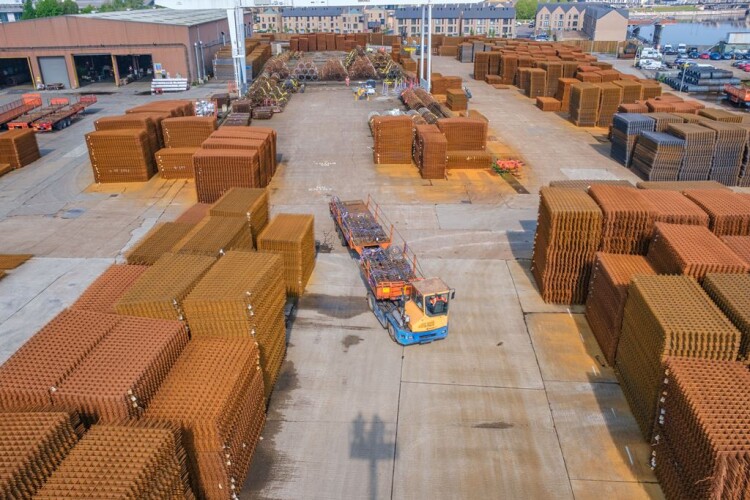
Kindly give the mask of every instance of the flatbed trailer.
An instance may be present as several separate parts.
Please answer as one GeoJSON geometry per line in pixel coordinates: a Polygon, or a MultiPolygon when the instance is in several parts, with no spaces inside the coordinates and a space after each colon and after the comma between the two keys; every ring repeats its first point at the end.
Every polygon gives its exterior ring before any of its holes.
{"type": "Polygon", "coordinates": [[[69,126],[74,119],[85,113],[85,109],[98,101],[95,95],[81,97],[78,102],[66,105],[58,109],[52,113],[32,122],[32,127],[39,132],[46,132],[54,130],[60,130],[69,126]]]}
{"type": "Polygon", "coordinates": [[[330,212],[336,223],[337,232],[344,246],[347,246],[361,256],[365,248],[376,248],[387,249],[390,245],[393,232],[392,225],[389,233],[386,233],[379,221],[380,209],[368,195],[367,203],[361,200],[341,201],[338,197],[334,196],[329,204],[330,212]],[[372,206],[374,213],[370,210],[372,206]]]}
{"type": "Polygon", "coordinates": [[[727,96],[728,100],[736,105],[743,106],[750,106],[750,88],[737,86],[729,84],[724,84],[724,91],[727,96]]]}
{"type": "Polygon", "coordinates": [[[0,126],[2,126],[14,119],[42,106],[42,100],[40,94],[24,94],[21,99],[12,102],[2,106],[0,106],[0,126]]]}
{"type": "Polygon", "coordinates": [[[7,123],[8,129],[22,129],[33,128],[33,124],[34,122],[54,113],[65,105],[51,105],[49,106],[45,106],[24,114],[7,123]]]}
{"type": "Polygon", "coordinates": [[[407,255],[408,250],[392,246],[387,249],[376,248],[372,249],[365,249],[360,258],[360,267],[371,292],[377,300],[398,300],[411,294],[411,282],[417,279],[416,266],[416,257],[407,255]]]}

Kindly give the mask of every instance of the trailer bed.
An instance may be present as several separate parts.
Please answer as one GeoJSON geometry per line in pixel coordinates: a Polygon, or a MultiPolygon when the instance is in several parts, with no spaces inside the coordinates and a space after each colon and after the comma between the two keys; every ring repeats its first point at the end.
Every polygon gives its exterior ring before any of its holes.
{"type": "Polygon", "coordinates": [[[372,249],[365,249],[360,258],[360,266],[369,287],[377,300],[396,300],[411,294],[411,282],[417,278],[414,262],[408,259],[404,251],[398,247],[391,247],[387,249],[376,248],[372,249]]]}
{"type": "Polygon", "coordinates": [[[25,95],[22,99],[0,106],[0,126],[1,126],[41,106],[42,102],[41,97],[35,94],[28,95],[25,95]]]}
{"type": "Polygon", "coordinates": [[[375,214],[370,210],[370,199],[366,204],[363,200],[342,201],[337,197],[333,197],[329,206],[331,214],[335,221],[341,236],[349,247],[361,256],[365,248],[389,248],[391,241],[391,235],[386,232],[378,221],[378,209],[375,204],[375,214]]]}

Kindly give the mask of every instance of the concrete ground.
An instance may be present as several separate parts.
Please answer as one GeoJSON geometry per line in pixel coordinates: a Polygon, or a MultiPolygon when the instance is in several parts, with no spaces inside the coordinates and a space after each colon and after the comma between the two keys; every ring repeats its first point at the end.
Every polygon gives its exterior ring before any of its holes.
{"type": "MultiPolygon", "coordinates": [[[[612,178],[636,180],[632,174],[609,158],[602,130],[580,130],[554,113],[543,113],[515,90],[498,90],[467,78],[472,66],[437,56],[434,71],[463,77],[474,95],[470,105],[489,117],[492,134],[522,155],[528,166],[517,181],[528,194],[488,171],[454,171],[446,181],[422,180],[412,166],[373,166],[367,114],[398,106],[394,96],[358,102],[342,87],[309,87],[306,93],[294,96],[285,111],[264,124],[277,128],[282,163],[270,186],[273,212],[314,213],[316,239],[333,244],[331,253],[321,253],[291,329],[287,358],[270,403],[267,425],[240,498],[257,499],[577,498],[663,498],[648,463],[650,448],[643,440],[623,396],[588,327],[580,309],[542,303],[529,269],[535,229],[539,187],[554,179],[612,178]],[[355,262],[337,242],[326,205],[333,194],[345,199],[365,198],[370,193],[419,257],[424,273],[441,276],[455,290],[449,338],[433,344],[404,348],[393,343],[366,306],[364,287],[355,262]]],[[[38,138],[45,156],[34,164],[0,178],[0,253],[33,253],[37,256],[0,281],[0,355],[4,360],[36,330],[75,298],[98,274],[157,221],[172,220],[196,200],[192,182],[155,179],[141,185],[94,185],[83,139],[95,117],[117,113],[151,99],[127,89],[102,97],[97,113],[63,131],[38,138]]],[[[194,97],[216,92],[218,87],[190,90],[194,97]]]]}

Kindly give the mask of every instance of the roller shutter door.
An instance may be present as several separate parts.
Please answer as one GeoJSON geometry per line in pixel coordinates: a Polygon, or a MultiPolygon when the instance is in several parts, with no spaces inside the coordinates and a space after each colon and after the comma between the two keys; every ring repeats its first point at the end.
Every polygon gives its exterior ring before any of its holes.
{"type": "Polygon", "coordinates": [[[38,60],[41,72],[42,79],[45,84],[60,83],[64,83],[66,90],[71,88],[66,62],[64,56],[55,56],[53,57],[39,57],[38,60]]]}

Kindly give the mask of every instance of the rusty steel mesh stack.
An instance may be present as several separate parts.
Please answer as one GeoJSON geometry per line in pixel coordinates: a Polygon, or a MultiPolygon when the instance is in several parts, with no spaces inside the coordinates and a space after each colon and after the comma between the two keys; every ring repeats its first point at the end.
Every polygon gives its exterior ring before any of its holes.
{"type": "Polygon", "coordinates": [[[631,168],[650,181],[676,181],[678,177],[685,155],[685,141],[665,132],[647,132],[640,133],[636,140],[631,161],[631,168]]]}
{"type": "Polygon", "coordinates": [[[703,190],[684,190],[685,195],[707,212],[710,219],[710,230],[718,236],[735,235],[750,235],[750,200],[738,194],[724,190],[716,190],[707,189],[703,190]]]}
{"type": "Polygon", "coordinates": [[[743,154],[747,143],[748,131],[738,124],[715,121],[707,121],[700,124],[716,132],[716,141],[714,147],[713,161],[709,175],[709,180],[715,180],[729,186],[736,185],[741,172],[743,154]]]}
{"type": "Polygon", "coordinates": [[[245,219],[236,217],[208,216],[202,221],[180,242],[175,245],[174,251],[181,254],[202,255],[212,257],[219,257],[225,252],[231,250],[253,250],[252,232],[249,224],[245,219]]]}
{"type": "Polygon", "coordinates": [[[155,172],[154,160],[148,135],[145,130],[133,129],[120,129],[91,132],[85,136],[95,182],[100,183],[127,182],[144,182],[151,178],[155,172]]]}
{"type": "Polygon", "coordinates": [[[30,406],[36,406],[41,408],[50,407],[52,403],[50,392],[68,376],[95,347],[120,321],[119,316],[74,309],[67,309],[60,313],[35,334],[0,367],[0,407],[7,409],[23,409],[30,406]]]}
{"type": "Polygon", "coordinates": [[[711,120],[720,122],[735,123],[743,123],[743,115],[716,108],[712,108],[710,109],[703,109],[699,110],[698,114],[711,120]]]}
{"type": "Polygon", "coordinates": [[[155,154],[156,165],[162,178],[167,179],[190,179],[194,178],[193,154],[199,149],[195,147],[187,147],[183,148],[165,148],[158,150],[155,154]]]}
{"type": "Polygon", "coordinates": [[[208,216],[213,204],[201,203],[195,203],[183,212],[180,215],[174,222],[179,223],[186,223],[195,225],[200,222],[206,217],[208,216]]]}
{"type": "Polygon", "coordinates": [[[698,499],[747,499],[750,480],[750,443],[747,432],[750,421],[750,373],[744,363],[733,361],[709,360],[669,357],[665,361],[661,374],[663,395],[659,401],[659,415],[652,442],[652,463],[665,496],[669,500],[698,499]]]}
{"type": "Polygon", "coordinates": [[[571,85],[570,106],[569,111],[571,120],[576,126],[583,127],[594,127],[597,123],[599,102],[600,100],[601,89],[592,83],[581,82],[571,85]]]}
{"type": "Polygon", "coordinates": [[[705,290],[716,304],[732,322],[742,334],[742,339],[740,347],[740,354],[743,360],[747,360],[750,353],[750,275],[733,273],[707,273],[702,284],[705,290]]]}
{"type": "Polygon", "coordinates": [[[208,270],[215,261],[214,257],[199,255],[166,253],[145,272],[138,279],[122,296],[115,305],[118,314],[153,318],[158,319],[183,319],[183,315],[181,303],[197,282],[208,270]]]}
{"type": "Polygon", "coordinates": [[[709,219],[708,214],[697,205],[679,192],[675,191],[649,189],[651,190],[639,190],[640,196],[646,200],[654,213],[654,217],[655,222],[663,222],[671,224],[679,224],[698,225],[708,227],[709,219]]]}
{"type": "Polygon", "coordinates": [[[444,118],[438,120],[437,125],[440,130],[446,137],[448,151],[483,151],[486,149],[488,128],[488,124],[483,120],[468,118],[444,118]]]}
{"type": "Polygon", "coordinates": [[[461,89],[448,89],[446,95],[447,97],[446,104],[449,109],[453,111],[462,111],[467,109],[468,101],[465,92],[461,89]]]}
{"type": "Polygon", "coordinates": [[[119,299],[148,268],[148,266],[139,265],[114,264],[96,279],[80,296],[71,308],[110,314],[116,314],[114,306],[119,299]]]}
{"type": "Polygon", "coordinates": [[[623,88],[610,82],[604,83],[596,84],[600,91],[599,107],[598,111],[597,122],[597,127],[608,127],[612,124],[612,120],[623,97],[623,88]]]}
{"type": "Polygon", "coordinates": [[[568,112],[570,108],[570,104],[571,86],[581,82],[575,78],[558,78],[558,84],[557,91],[555,96],[561,103],[561,111],[568,112]]]}
{"type": "Polygon", "coordinates": [[[269,397],[277,379],[286,351],[286,331],[284,313],[286,297],[286,286],[283,273],[283,261],[281,255],[262,252],[244,252],[230,251],[215,264],[212,268],[199,282],[183,303],[186,316],[190,326],[192,338],[200,338],[208,336],[253,337],[258,344],[260,355],[260,365],[263,371],[265,398],[269,397]]]}
{"type": "Polygon", "coordinates": [[[709,189],[715,190],[718,189],[729,193],[730,189],[715,181],[640,181],[635,185],[640,189],[645,189],[668,190],[682,192],[686,190],[709,189]]]}
{"type": "Polygon", "coordinates": [[[719,239],[727,246],[744,262],[750,266],[750,236],[723,236],[719,239]]]}
{"type": "Polygon", "coordinates": [[[655,123],[653,119],[648,115],[637,113],[617,113],[612,117],[611,146],[610,156],[626,167],[630,166],[637,139],[642,132],[649,132],[654,130],[655,123]]]}
{"type": "Polygon", "coordinates": [[[76,444],[84,430],[77,415],[61,412],[29,411],[10,413],[0,412],[0,461],[2,468],[0,475],[0,495],[4,498],[32,498],[53,471],[76,444]]]}
{"type": "Polygon", "coordinates": [[[572,189],[579,189],[587,193],[591,185],[598,184],[615,185],[629,187],[633,187],[632,183],[626,180],[580,179],[569,179],[565,180],[554,180],[549,182],[549,187],[558,187],[572,189]]]}
{"type": "Polygon", "coordinates": [[[197,497],[209,499],[225,499],[237,494],[244,483],[255,448],[265,421],[265,405],[262,373],[258,364],[258,349],[254,340],[247,337],[215,337],[192,339],[175,364],[145,413],[145,417],[167,421],[181,426],[192,487],[197,497]]]}
{"type": "Polygon", "coordinates": [[[159,101],[154,101],[150,103],[128,109],[125,113],[164,113],[170,115],[171,117],[192,116],[195,114],[194,106],[192,101],[184,100],[161,100],[159,101]]]}
{"type": "Polygon", "coordinates": [[[86,423],[102,422],[113,423],[123,420],[140,417],[148,404],[188,341],[188,334],[183,324],[178,321],[130,317],[122,317],[118,323],[74,369],[52,393],[53,406],[77,411],[86,423]]]}
{"type": "Polygon", "coordinates": [[[547,302],[568,304],[584,302],[592,265],[601,240],[602,222],[602,213],[596,202],[583,191],[574,189],[542,187],[540,191],[540,201],[534,245],[531,269],[542,297],[547,302]]]}
{"type": "Polygon", "coordinates": [[[179,426],[164,422],[140,421],[95,425],[83,436],[39,490],[35,498],[44,499],[77,498],[154,498],[189,499],[194,498],[188,482],[188,471],[179,426]]]}
{"type": "Polygon", "coordinates": [[[270,149],[268,143],[264,139],[246,137],[226,138],[219,138],[211,137],[202,143],[202,149],[214,149],[227,150],[236,149],[257,151],[259,164],[259,184],[262,188],[269,183],[273,175],[273,167],[270,155],[270,149]]]}
{"type": "Polygon", "coordinates": [[[654,268],[662,274],[683,274],[688,275],[701,282],[708,272],[735,272],[740,273],[750,271],[749,267],[704,226],[658,223],[655,226],[654,235],[649,248],[647,258],[654,268]]]}
{"type": "Polygon", "coordinates": [[[529,78],[527,92],[527,96],[531,98],[542,97],[546,95],[547,90],[546,86],[547,82],[547,74],[545,70],[540,68],[528,68],[529,78]]]}
{"type": "Polygon", "coordinates": [[[698,124],[690,123],[673,123],[668,125],[667,130],[668,133],[685,141],[685,152],[678,176],[679,180],[708,180],[713,158],[713,154],[714,144],[716,140],[716,132],[698,124]]]}
{"type": "Polygon", "coordinates": [[[538,66],[546,72],[546,89],[545,96],[550,97],[555,97],[556,93],[558,90],[558,84],[559,80],[563,75],[563,67],[561,62],[555,61],[542,61],[538,66]]]}
{"type": "Polygon", "coordinates": [[[288,296],[297,297],[301,296],[313,271],[315,263],[314,219],[313,215],[298,214],[278,214],[266,227],[258,237],[258,250],[281,254],[283,259],[284,277],[286,284],[286,291],[288,296]]]}
{"type": "Polygon", "coordinates": [[[407,116],[374,116],[370,121],[371,130],[373,135],[374,143],[373,155],[375,164],[411,164],[411,156],[413,143],[414,127],[411,117],[407,116]]]}
{"type": "Polygon", "coordinates": [[[414,149],[414,160],[420,172],[421,177],[425,179],[444,179],[447,165],[447,140],[445,136],[436,125],[416,125],[416,137],[414,149]]]}
{"type": "Polygon", "coordinates": [[[95,131],[113,130],[132,129],[145,130],[148,136],[152,153],[160,149],[162,145],[158,128],[159,122],[155,121],[152,115],[144,113],[131,113],[126,115],[103,117],[94,121],[95,131]]]}
{"type": "Polygon", "coordinates": [[[215,216],[241,218],[249,222],[252,236],[253,244],[257,245],[257,240],[258,236],[268,223],[269,219],[269,201],[266,189],[241,188],[230,188],[210,209],[210,215],[215,216]]]}
{"type": "Polygon", "coordinates": [[[632,187],[600,184],[594,184],[589,189],[589,194],[599,206],[603,214],[602,237],[600,250],[607,253],[628,254],[646,254],[653,227],[654,219],[654,211],[639,190],[632,187]]]}
{"type": "Polygon", "coordinates": [[[178,222],[167,222],[158,224],[143,237],[133,249],[127,252],[126,259],[128,264],[141,265],[152,265],[166,253],[170,252],[184,237],[194,229],[196,224],[192,223],[178,222]]]}
{"type": "Polygon", "coordinates": [[[219,199],[227,190],[233,187],[259,188],[264,187],[261,182],[260,169],[260,156],[257,150],[235,149],[199,149],[193,157],[195,172],[195,183],[198,201],[204,203],[212,203],[219,199]]]}
{"type": "Polygon", "coordinates": [[[561,110],[561,105],[560,101],[553,97],[536,97],[536,107],[545,112],[556,112],[561,110]]]}
{"type": "Polygon", "coordinates": [[[638,82],[630,80],[617,80],[612,83],[619,86],[623,88],[623,98],[622,102],[626,104],[634,103],[637,101],[641,100],[642,89],[642,85],[638,82]]]}
{"type": "Polygon", "coordinates": [[[658,132],[666,132],[670,124],[681,124],[685,122],[681,117],[671,113],[656,112],[654,113],[650,113],[646,116],[653,119],[655,123],[654,130],[658,132]]]}
{"type": "Polygon", "coordinates": [[[210,136],[217,127],[216,117],[186,116],[163,119],[162,124],[162,128],[165,146],[166,148],[200,147],[202,142],[210,136]]]}
{"type": "Polygon", "coordinates": [[[9,164],[11,168],[16,169],[20,168],[29,164],[41,157],[36,138],[36,132],[32,129],[13,129],[0,134],[0,164],[9,164]]]}
{"type": "Polygon", "coordinates": [[[586,303],[585,314],[591,329],[609,365],[614,366],[616,352],[621,330],[623,313],[628,291],[628,287],[633,277],[639,275],[655,275],[656,272],[644,256],[636,255],[626,255],[597,252],[591,276],[586,303]]]}
{"type": "Polygon", "coordinates": [[[642,433],[647,440],[651,440],[663,375],[661,365],[666,356],[681,356],[707,359],[736,360],[742,335],[723,314],[693,278],[686,276],[657,276],[635,276],[629,287],[623,315],[622,329],[616,355],[615,367],[620,385],[642,433]]]}

